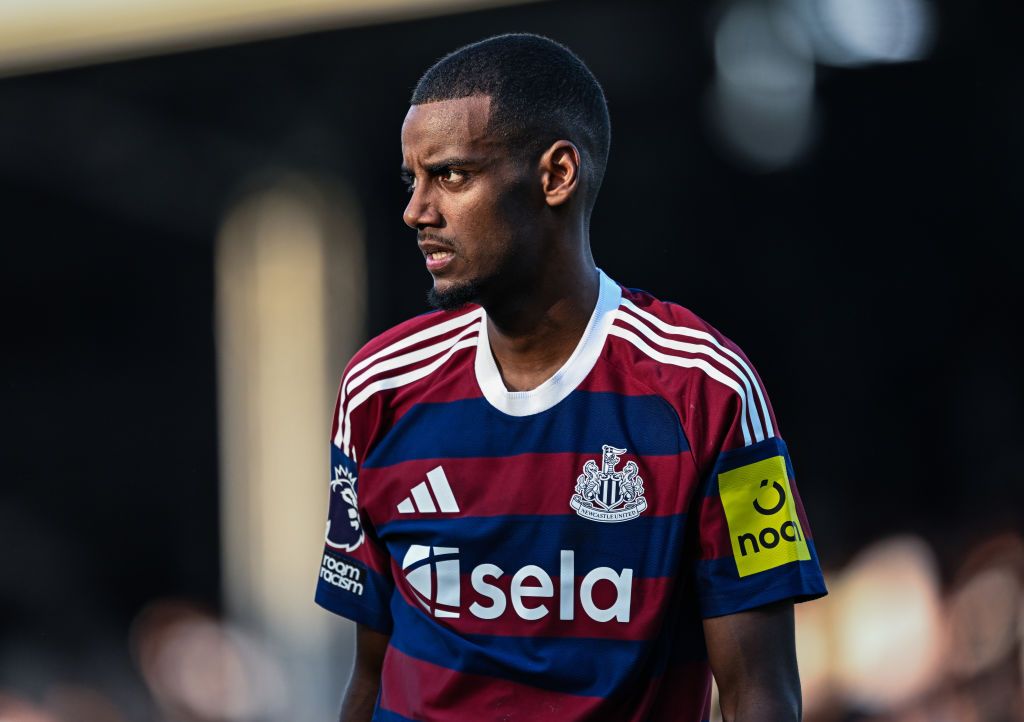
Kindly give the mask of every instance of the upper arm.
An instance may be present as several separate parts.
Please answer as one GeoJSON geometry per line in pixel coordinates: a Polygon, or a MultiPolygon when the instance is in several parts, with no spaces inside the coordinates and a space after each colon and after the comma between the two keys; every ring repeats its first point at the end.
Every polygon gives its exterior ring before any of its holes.
{"type": "Polygon", "coordinates": [[[389,606],[394,587],[389,552],[385,544],[378,538],[367,510],[365,482],[358,478],[363,475],[359,466],[336,445],[331,445],[332,476],[324,548],[315,597],[316,603],[333,612],[385,634],[390,634],[392,623],[389,606]]]}
{"type": "Polygon", "coordinates": [[[390,637],[362,624],[357,624],[356,633],[356,651],[352,674],[345,692],[341,714],[341,722],[367,722],[371,719],[379,692],[383,662],[390,637]]]}
{"type": "Polygon", "coordinates": [[[704,620],[703,624],[709,659],[719,690],[723,720],[799,720],[801,712],[801,695],[795,648],[793,604],[789,601],[782,601],[759,608],[704,620]]]}
{"type": "Polygon", "coordinates": [[[375,672],[378,677],[382,666],[385,653],[390,640],[390,635],[381,633],[365,625],[357,624],[356,635],[356,665],[375,672]]]}
{"type": "Polygon", "coordinates": [[[686,428],[701,481],[691,507],[695,531],[695,577],[709,659],[718,686],[723,719],[745,721],[799,720],[801,710],[800,685],[795,652],[793,603],[825,594],[826,590],[786,444],[780,436],[771,401],[751,363],[737,346],[719,336],[719,356],[730,363],[721,365],[725,377],[694,376],[688,395],[690,406],[686,428]]]}
{"type": "MultiPolygon", "coordinates": [[[[690,506],[695,542],[694,552],[697,589],[702,616],[709,618],[735,614],[781,601],[814,599],[826,593],[812,534],[797,487],[796,477],[786,444],[780,436],[768,396],[749,362],[744,360],[743,384],[727,385],[705,375],[695,376],[686,396],[691,412],[683,425],[692,446],[693,459],[699,480],[690,506]]],[[[735,359],[746,358],[733,346],[735,359]]]]}

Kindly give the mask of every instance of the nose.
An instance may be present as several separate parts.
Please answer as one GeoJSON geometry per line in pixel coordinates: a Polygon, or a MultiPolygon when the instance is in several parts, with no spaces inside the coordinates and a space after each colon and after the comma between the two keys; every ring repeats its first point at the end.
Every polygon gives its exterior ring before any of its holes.
{"type": "Polygon", "coordinates": [[[418,186],[413,192],[403,214],[403,219],[406,225],[414,229],[421,229],[425,227],[440,227],[442,223],[442,218],[434,203],[425,191],[418,186]]]}

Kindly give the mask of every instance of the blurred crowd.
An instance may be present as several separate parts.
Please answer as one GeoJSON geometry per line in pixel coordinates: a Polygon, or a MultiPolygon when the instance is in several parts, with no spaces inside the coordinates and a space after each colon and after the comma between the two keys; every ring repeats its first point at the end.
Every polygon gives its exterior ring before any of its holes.
{"type": "MultiPolygon", "coordinates": [[[[1024,718],[1024,537],[1004,533],[980,543],[961,557],[951,579],[942,579],[935,551],[921,538],[907,535],[884,538],[861,550],[846,567],[828,572],[829,597],[797,607],[798,653],[807,722],[1015,722],[1024,718]]],[[[114,643],[130,656],[131,668],[124,668],[111,650],[106,663],[83,650],[80,661],[69,666],[67,660],[36,660],[29,678],[8,677],[8,689],[0,689],[0,722],[286,722],[303,703],[300,691],[290,688],[285,664],[271,641],[184,599],[157,599],[135,617],[129,636],[114,643]]],[[[339,696],[344,682],[339,677],[335,693],[339,696]]]]}

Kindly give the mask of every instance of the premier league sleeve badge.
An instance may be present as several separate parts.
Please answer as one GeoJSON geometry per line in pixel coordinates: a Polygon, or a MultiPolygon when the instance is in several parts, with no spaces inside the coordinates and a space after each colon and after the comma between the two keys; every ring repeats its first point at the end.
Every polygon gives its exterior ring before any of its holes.
{"type": "Polygon", "coordinates": [[[330,497],[328,517],[325,534],[325,541],[328,547],[339,551],[352,552],[363,543],[364,535],[358,511],[357,492],[357,478],[346,458],[332,445],[332,478],[330,482],[330,497]]]}

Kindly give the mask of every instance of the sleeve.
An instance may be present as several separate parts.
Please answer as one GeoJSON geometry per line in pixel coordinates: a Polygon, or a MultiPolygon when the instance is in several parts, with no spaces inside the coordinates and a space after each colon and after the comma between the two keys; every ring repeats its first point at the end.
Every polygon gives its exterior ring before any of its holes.
{"type": "Polygon", "coordinates": [[[797,488],[795,475],[786,444],[780,436],[771,406],[755,371],[737,347],[732,346],[736,385],[706,384],[697,392],[695,421],[703,431],[702,435],[693,430],[695,460],[703,482],[692,507],[696,520],[697,547],[696,582],[702,616],[715,617],[747,610],[785,599],[801,601],[817,598],[827,593],[811,532],[797,488]]]}
{"type": "MultiPolygon", "coordinates": [[[[377,537],[359,489],[359,465],[341,449],[337,435],[333,433],[334,440],[331,445],[331,479],[329,485],[329,502],[324,548],[315,595],[315,602],[326,609],[385,634],[391,634],[392,624],[390,602],[394,588],[389,555],[385,546],[377,537]]],[[[338,417],[335,413],[335,432],[338,417]]]]}

